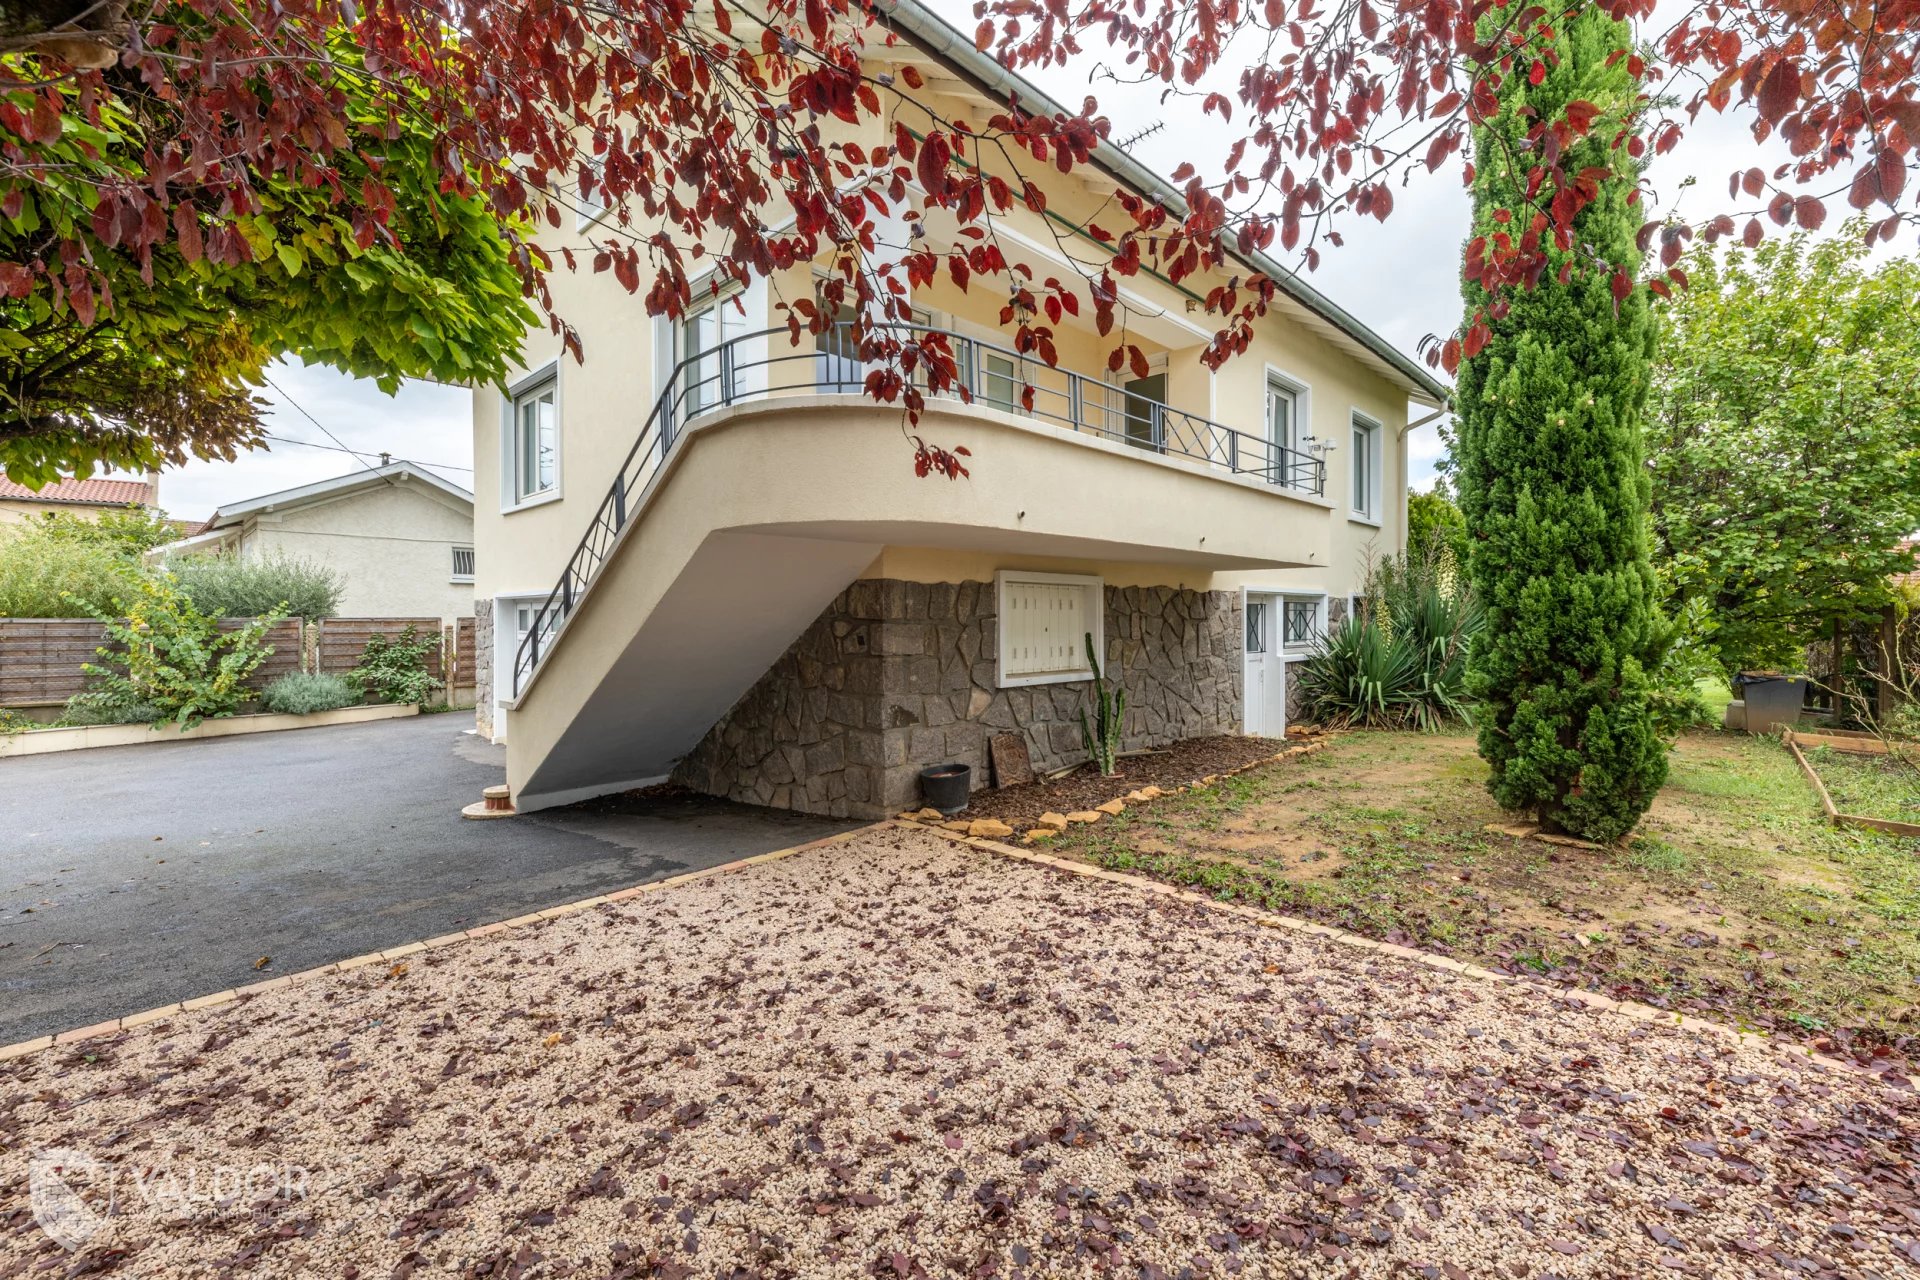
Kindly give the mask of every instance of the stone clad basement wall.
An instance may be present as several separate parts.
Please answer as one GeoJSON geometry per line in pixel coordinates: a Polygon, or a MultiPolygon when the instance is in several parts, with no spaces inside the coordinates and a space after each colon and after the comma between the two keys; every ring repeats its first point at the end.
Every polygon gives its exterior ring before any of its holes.
{"type": "MultiPolygon", "coordinates": [[[[1043,772],[1085,759],[1078,716],[1089,705],[1090,681],[997,689],[995,591],[991,582],[929,584],[863,579],[843,592],[683,761],[674,779],[695,789],[745,802],[836,816],[878,817],[918,802],[918,769],[948,760],[972,765],[976,788],[989,782],[987,741],[995,732],[1023,732],[1036,768],[1043,772]]],[[[1238,592],[1193,592],[1169,587],[1105,588],[1106,671],[1120,677],[1129,697],[1122,742],[1126,749],[1151,747],[1194,736],[1241,731],[1243,614],[1238,592]]]]}

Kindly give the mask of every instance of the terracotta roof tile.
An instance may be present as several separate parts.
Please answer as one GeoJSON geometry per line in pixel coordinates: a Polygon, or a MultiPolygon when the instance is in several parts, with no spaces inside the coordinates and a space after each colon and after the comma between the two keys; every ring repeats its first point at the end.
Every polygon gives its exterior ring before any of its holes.
{"type": "Polygon", "coordinates": [[[0,476],[0,502],[8,500],[60,504],[103,506],[146,505],[153,500],[152,486],[146,480],[109,480],[97,479],[56,481],[37,491],[0,476]]]}

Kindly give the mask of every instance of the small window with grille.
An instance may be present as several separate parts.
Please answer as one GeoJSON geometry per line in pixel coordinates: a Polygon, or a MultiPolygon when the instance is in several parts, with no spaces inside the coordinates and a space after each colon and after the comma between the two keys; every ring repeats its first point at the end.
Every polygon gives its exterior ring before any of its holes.
{"type": "Polygon", "coordinates": [[[1250,601],[1246,604],[1246,652],[1250,654],[1262,654],[1267,652],[1267,618],[1268,604],[1263,601],[1250,601]]]}
{"type": "Polygon", "coordinates": [[[1315,600],[1289,600],[1284,601],[1283,612],[1283,644],[1290,649],[1305,648],[1312,644],[1319,632],[1320,603],[1315,600]]]}
{"type": "Polygon", "coordinates": [[[474,549],[470,546],[454,546],[451,550],[451,581],[457,583],[469,583],[474,581],[474,549]]]}

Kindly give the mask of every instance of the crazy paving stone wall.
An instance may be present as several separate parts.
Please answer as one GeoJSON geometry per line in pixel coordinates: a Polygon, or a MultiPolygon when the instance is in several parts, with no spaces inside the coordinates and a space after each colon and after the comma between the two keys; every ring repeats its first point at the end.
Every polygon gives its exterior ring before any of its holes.
{"type": "MultiPolygon", "coordinates": [[[[998,689],[996,596],[992,582],[929,584],[864,579],[845,590],[682,762],[674,779],[694,789],[751,803],[837,816],[879,817],[919,803],[918,769],[947,761],[969,764],[976,788],[989,783],[988,738],[1000,732],[1023,732],[1036,770],[1044,772],[1085,759],[1078,716],[1089,705],[1090,681],[998,689]]],[[[1238,592],[1196,592],[1164,587],[1108,587],[1105,591],[1105,670],[1121,680],[1129,695],[1122,748],[1145,748],[1195,736],[1239,732],[1242,720],[1242,608],[1238,592]]]]}
{"type": "Polygon", "coordinates": [[[494,729],[493,720],[497,713],[493,692],[494,670],[494,611],[492,598],[476,600],[475,617],[474,673],[476,730],[484,737],[491,737],[494,729]]]}

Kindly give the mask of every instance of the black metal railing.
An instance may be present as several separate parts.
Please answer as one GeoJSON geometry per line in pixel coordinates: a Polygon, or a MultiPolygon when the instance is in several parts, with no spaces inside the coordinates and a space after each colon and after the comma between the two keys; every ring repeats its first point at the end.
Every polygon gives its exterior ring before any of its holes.
{"type": "MultiPolygon", "coordinates": [[[[819,392],[862,393],[866,374],[847,332],[836,330],[818,336],[813,351],[788,346],[789,330],[782,328],[738,336],[677,362],[555,588],[536,612],[514,655],[513,696],[518,696],[560,628],[597,577],[686,425],[703,415],[745,401],[819,392]]],[[[1164,455],[1192,459],[1238,475],[1250,475],[1293,491],[1323,495],[1326,465],[1322,459],[1222,425],[1087,375],[1054,367],[1001,346],[923,326],[888,326],[902,343],[914,344],[922,333],[943,335],[954,356],[958,382],[972,402],[1164,455]]],[[[959,399],[959,390],[943,390],[928,399],[959,399]]]]}

